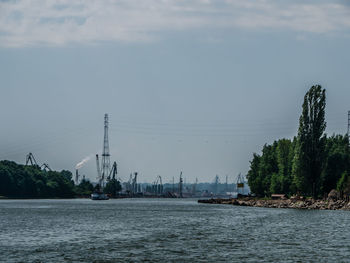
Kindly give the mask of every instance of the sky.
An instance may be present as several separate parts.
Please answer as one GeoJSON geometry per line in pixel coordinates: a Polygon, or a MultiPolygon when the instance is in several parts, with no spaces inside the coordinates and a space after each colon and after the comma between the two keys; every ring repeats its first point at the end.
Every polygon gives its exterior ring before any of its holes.
{"type": "Polygon", "coordinates": [[[97,176],[95,154],[102,153],[104,114],[109,113],[109,136],[111,161],[118,163],[118,177],[127,182],[130,172],[138,171],[140,182],[153,182],[159,174],[165,183],[178,179],[181,170],[187,183],[194,182],[196,177],[201,182],[212,182],[217,174],[223,182],[227,174],[230,182],[235,182],[237,175],[247,173],[253,153],[260,153],[263,146],[281,138],[292,138],[296,135],[304,95],[312,85],[320,84],[326,89],[327,103],[326,112],[327,134],[345,134],[347,130],[347,113],[350,108],[350,1],[215,0],[123,0],[117,1],[86,0],[82,1],[0,0],[0,158],[25,163],[26,154],[32,152],[39,163],[48,163],[52,169],[75,171],[75,166],[84,159],[89,159],[80,169],[80,173],[95,182],[97,176]]]}

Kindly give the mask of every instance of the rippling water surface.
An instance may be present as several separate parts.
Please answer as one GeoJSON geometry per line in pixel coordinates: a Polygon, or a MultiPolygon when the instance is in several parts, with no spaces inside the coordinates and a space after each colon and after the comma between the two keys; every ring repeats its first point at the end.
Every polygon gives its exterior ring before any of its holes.
{"type": "Polygon", "coordinates": [[[0,262],[208,262],[350,262],[350,212],[340,211],[314,211],[283,209],[271,209],[222,205],[197,204],[196,200],[162,199],[131,199],[100,201],[78,199],[74,200],[0,200],[0,262]]]}

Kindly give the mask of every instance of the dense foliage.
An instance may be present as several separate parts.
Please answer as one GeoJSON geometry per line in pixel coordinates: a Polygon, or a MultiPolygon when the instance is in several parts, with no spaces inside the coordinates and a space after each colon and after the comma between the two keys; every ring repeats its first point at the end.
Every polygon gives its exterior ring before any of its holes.
{"type": "Polygon", "coordinates": [[[342,194],[350,194],[350,156],[349,139],[347,135],[335,135],[328,137],[324,134],[326,126],[325,119],[325,90],[318,85],[310,88],[304,98],[303,108],[299,124],[298,136],[292,140],[286,139],[279,140],[270,145],[264,145],[261,156],[255,153],[250,164],[250,169],[247,175],[249,185],[252,192],[259,196],[268,196],[274,193],[281,193],[289,195],[296,194],[317,197],[322,197],[326,195],[333,189],[337,189],[342,194]]]}
{"type": "Polygon", "coordinates": [[[82,180],[81,180],[80,184],[76,185],[74,190],[75,190],[76,195],[80,197],[89,197],[94,190],[94,187],[89,180],[84,179],[82,180]]]}
{"type": "Polygon", "coordinates": [[[122,188],[120,183],[119,181],[115,179],[112,179],[108,181],[104,189],[103,188],[103,192],[112,196],[113,197],[115,197],[119,191],[121,191],[122,188]]]}
{"type": "MultiPolygon", "coordinates": [[[[72,174],[70,171],[62,170],[62,172],[41,170],[39,166],[33,165],[21,165],[11,161],[4,160],[0,162],[0,196],[15,198],[61,198],[84,197],[89,197],[93,191],[99,191],[99,185],[94,187],[89,180],[83,179],[78,185],[74,185],[72,178],[72,174]]],[[[121,190],[120,182],[112,179],[107,182],[104,192],[109,194],[113,197],[115,197],[117,192],[121,190]]]]}
{"type": "Polygon", "coordinates": [[[294,181],[298,190],[304,193],[310,194],[315,197],[319,195],[321,190],[321,175],[325,159],[325,151],[326,137],[324,133],[326,127],[325,118],[325,90],[321,88],[322,87],[318,85],[310,88],[310,90],[305,94],[304,101],[302,108],[302,114],[300,118],[297,142],[297,146],[295,150],[295,157],[293,165],[293,169],[294,181]]]}
{"type": "Polygon", "coordinates": [[[0,196],[24,198],[56,198],[54,197],[67,198],[75,196],[74,189],[74,184],[72,180],[72,172],[63,170],[61,172],[53,171],[46,171],[42,170],[37,166],[28,166],[17,164],[13,161],[0,161],[0,196]]]}

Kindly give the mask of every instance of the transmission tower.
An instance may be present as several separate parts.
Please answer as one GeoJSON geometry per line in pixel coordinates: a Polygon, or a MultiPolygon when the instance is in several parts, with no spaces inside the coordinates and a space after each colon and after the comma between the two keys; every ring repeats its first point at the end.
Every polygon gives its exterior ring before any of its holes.
{"type": "Polygon", "coordinates": [[[101,185],[102,183],[101,187],[104,187],[106,177],[109,175],[110,171],[110,159],[109,148],[108,129],[108,114],[105,114],[104,121],[104,141],[103,145],[102,162],[102,171],[101,185]]]}
{"type": "Polygon", "coordinates": [[[350,111],[348,111],[348,126],[347,133],[350,138],[350,111]]]}

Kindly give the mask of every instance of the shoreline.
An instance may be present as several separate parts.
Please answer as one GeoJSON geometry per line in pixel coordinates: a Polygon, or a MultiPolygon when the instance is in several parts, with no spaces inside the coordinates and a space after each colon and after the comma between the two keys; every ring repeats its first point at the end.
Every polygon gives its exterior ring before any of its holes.
{"type": "Polygon", "coordinates": [[[310,199],[301,200],[299,199],[289,199],[269,200],[254,198],[248,198],[236,199],[232,198],[226,199],[216,198],[218,199],[206,199],[198,200],[198,203],[211,204],[225,204],[239,206],[261,207],[268,208],[283,208],[296,209],[319,210],[350,210],[350,202],[343,200],[324,200],[316,199],[318,200],[310,199]]]}

